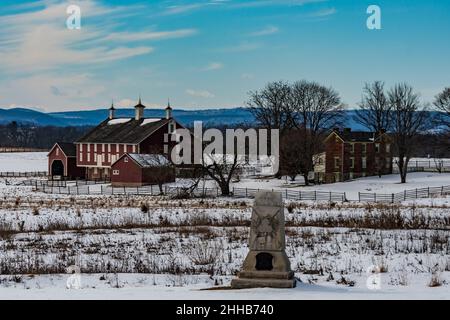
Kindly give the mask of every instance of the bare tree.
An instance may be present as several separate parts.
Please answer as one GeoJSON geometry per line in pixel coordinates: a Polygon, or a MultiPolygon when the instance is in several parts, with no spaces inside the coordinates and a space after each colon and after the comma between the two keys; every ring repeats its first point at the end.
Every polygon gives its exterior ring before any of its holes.
{"type": "Polygon", "coordinates": [[[305,170],[300,166],[302,166],[302,162],[299,155],[302,153],[302,145],[298,142],[303,139],[302,135],[302,131],[294,129],[285,134],[281,139],[280,144],[280,156],[279,163],[281,164],[280,169],[280,174],[286,176],[290,177],[291,181],[294,181],[297,175],[302,173],[305,170]]]}
{"type": "Polygon", "coordinates": [[[172,162],[163,155],[158,153],[156,148],[152,148],[155,152],[150,153],[146,158],[146,162],[152,167],[151,176],[153,181],[159,186],[160,194],[164,194],[163,188],[164,184],[172,180],[175,176],[175,168],[172,162]]]}
{"type": "Polygon", "coordinates": [[[389,102],[384,89],[384,83],[380,81],[376,81],[370,84],[366,83],[363,92],[362,100],[359,105],[360,109],[356,110],[356,114],[353,118],[354,120],[373,132],[381,132],[382,130],[387,131],[390,126],[390,116],[389,116],[392,106],[389,102]]]}
{"type": "Polygon", "coordinates": [[[258,123],[258,124],[267,129],[279,129],[281,137],[282,136],[293,127],[292,120],[293,111],[290,102],[290,94],[291,88],[289,84],[282,81],[268,83],[265,88],[260,91],[253,91],[249,93],[250,98],[246,104],[252,114],[258,123]]]}
{"type": "Polygon", "coordinates": [[[412,87],[406,84],[397,84],[388,93],[389,100],[392,110],[391,114],[393,143],[397,158],[396,163],[399,169],[401,179],[401,183],[406,183],[406,178],[408,170],[408,164],[418,144],[418,139],[422,131],[426,128],[427,120],[427,112],[420,102],[419,95],[413,91],[412,87]]]}
{"type": "Polygon", "coordinates": [[[444,113],[440,118],[441,122],[440,123],[444,125],[449,131],[450,129],[450,87],[445,89],[441,93],[437,95],[435,99],[434,104],[438,109],[440,111],[444,113]]]}
{"type": "Polygon", "coordinates": [[[297,142],[299,149],[298,155],[299,167],[304,178],[306,185],[309,185],[308,174],[314,170],[313,156],[321,151],[325,131],[342,123],[342,113],[343,107],[338,93],[331,88],[325,87],[314,82],[300,81],[293,84],[291,91],[291,103],[294,109],[293,122],[294,126],[299,132],[298,134],[299,138],[297,142]]]}
{"type": "Polygon", "coordinates": [[[205,173],[212,179],[216,182],[221,191],[222,196],[230,196],[230,183],[233,177],[238,174],[244,162],[239,155],[236,153],[232,155],[222,154],[224,155],[212,154],[203,154],[203,168],[205,173]]]}

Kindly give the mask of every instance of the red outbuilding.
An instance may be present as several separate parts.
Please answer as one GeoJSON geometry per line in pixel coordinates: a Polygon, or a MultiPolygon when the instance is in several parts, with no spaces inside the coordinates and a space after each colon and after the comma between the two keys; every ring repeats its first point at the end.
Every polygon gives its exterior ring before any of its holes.
{"type": "Polygon", "coordinates": [[[147,154],[125,153],[116,161],[112,164],[111,169],[112,172],[111,179],[112,186],[125,186],[125,187],[149,185],[160,185],[166,183],[175,181],[175,168],[171,162],[164,156],[160,154],[147,154]]]}
{"type": "Polygon", "coordinates": [[[66,177],[70,179],[74,179],[79,178],[83,179],[85,176],[85,168],[78,167],[76,161],[76,148],[75,144],[71,143],[57,142],[52,148],[48,154],[48,172],[50,177],[54,178],[58,178],[66,177]]]}

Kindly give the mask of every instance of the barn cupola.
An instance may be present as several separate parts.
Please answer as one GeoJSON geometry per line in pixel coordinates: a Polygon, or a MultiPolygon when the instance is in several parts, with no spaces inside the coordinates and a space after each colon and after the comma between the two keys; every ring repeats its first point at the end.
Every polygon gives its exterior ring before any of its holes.
{"type": "Polygon", "coordinates": [[[172,109],[170,105],[170,100],[168,100],[168,104],[165,110],[165,115],[166,119],[171,119],[172,117],[172,109]]]}
{"type": "Polygon", "coordinates": [[[135,107],[135,120],[138,121],[142,119],[143,119],[144,115],[144,111],[145,107],[142,103],[141,98],[140,96],[139,99],[138,103],[135,107]]]}
{"type": "Polygon", "coordinates": [[[109,109],[109,118],[110,120],[114,119],[115,115],[115,110],[113,102],[112,101],[111,107],[109,109]]]}

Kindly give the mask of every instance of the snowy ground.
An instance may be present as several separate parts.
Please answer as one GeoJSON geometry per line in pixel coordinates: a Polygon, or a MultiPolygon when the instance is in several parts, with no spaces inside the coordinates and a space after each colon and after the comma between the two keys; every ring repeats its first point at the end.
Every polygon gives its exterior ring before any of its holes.
{"type": "Polygon", "coordinates": [[[155,197],[128,197],[58,196],[33,193],[27,187],[5,186],[0,179],[3,196],[0,202],[0,298],[53,299],[57,298],[72,299],[262,299],[450,299],[450,198],[437,198],[395,205],[352,203],[306,203],[288,202],[286,210],[286,251],[296,275],[301,281],[295,290],[258,289],[234,291],[230,290],[204,291],[199,289],[226,287],[239,270],[248,251],[247,246],[252,200],[211,199],[182,201],[155,197]],[[80,268],[81,289],[66,289],[66,283],[70,275],[64,274],[69,266],[80,268]],[[380,275],[381,285],[377,291],[367,288],[367,278],[380,275]],[[381,274],[367,273],[374,266],[380,267],[381,274]],[[433,276],[440,287],[429,287],[433,276]]]}
{"type": "MultiPolygon", "coordinates": [[[[7,299],[209,299],[450,299],[450,198],[421,199],[392,205],[358,203],[286,202],[286,251],[299,282],[297,288],[290,290],[259,289],[243,290],[204,290],[200,289],[227,287],[239,270],[246,255],[251,212],[252,200],[220,198],[216,199],[173,200],[160,197],[69,196],[34,193],[30,187],[7,185],[5,179],[0,179],[0,298],[7,299]],[[380,277],[380,287],[373,291],[367,287],[367,280],[380,277]],[[80,279],[80,289],[66,289],[68,279],[80,279]],[[81,271],[79,278],[65,273],[70,266],[81,271]],[[381,273],[367,272],[376,267],[381,273]],[[432,282],[438,287],[429,287],[432,282]]],[[[358,191],[390,193],[418,187],[450,185],[449,174],[413,173],[408,176],[408,184],[398,184],[398,176],[373,177],[337,184],[306,187],[287,184],[282,180],[243,180],[235,186],[265,189],[294,188],[300,190],[344,191],[351,195],[358,191]]],[[[19,162],[22,169],[27,162],[30,171],[40,170],[35,164],[39,162],[32,153],[19,162]]],[[[0,171],[6,171],[5,161],[5,154],[0,154],[0,171]]],[[[17,183],[22,179],[8,179],[9,183],[17,183]]]]}
{"type": "Polygon", "coordinates": [[[25,172],[48,171],[48,161],[46,152],[25,152],[21,153],[0,153],[0,172],[25,172]]]}
{"type": "Polygon", "coordinates": [[[409,173],[407,177],[407,183],[403,184],[399,182],[399,175],[396,174],[383,176],[380,178],[376,176],[357,179],[350,181],[332,184],[314,185],[307,187],[303,186],[303,178],[299,178],[296,182],[292,182],[287,179],[257,179],[243,179],[238,183],[232,185],[243,188],[266,189],[280,189],[301,190],[343,192],[347,193],[347,200],[358,200],[358,192],[369,193],[395,193],[410,189],[432,187],[437,187],[450,185],[450,173],[441,173],[419,172],[417,173],[409,173]]]}
{"type": "Polygon", "coordinates": [[[336,286],[331,283],[313,284],[306,282],[298,282],[295,289],[271,289],[267,288],[238,290],[202,290],[213,287],[213,282],[206,276],[192,277],[196,283],[182,287],[169,287],[165,285],[167,276],[140,274],[126,274],[108,275],[100,274],[80,275],[81,289],[68,289],[66,284],[71,275],[63,274],[58,275],[24,276],[19,280],[9,277],[9,281],[2,281],[9,286],[0,288],[0,298],[12,300],[19,299],[119,299],[184,300],[188,299],[199,300],[229,299],[234,300],[266,300],[270,299],[291,300],[299,300],[352,299],[360,300],[365,299],[449,299],[450,291],[448,286],[432,288],[426,286],[428,279],[418,274],[409,286],[392,286],[386,283],[390,280],[387,276],[381,275],[381,285],[379,289],[369,290],[365,285],[368,276],[355,277],[357,285],[354,287],[336,286]]]}

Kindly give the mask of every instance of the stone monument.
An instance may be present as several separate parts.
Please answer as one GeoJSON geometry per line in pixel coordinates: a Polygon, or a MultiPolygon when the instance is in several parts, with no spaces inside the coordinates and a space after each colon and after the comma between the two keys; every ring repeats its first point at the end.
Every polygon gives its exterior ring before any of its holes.
{"type": "Polygon", "coordinates": [[[295,287],[296,283],[293,272],[290,267],[290,262],[285,251],[285,230],[284,207],[281,193],[273,192],[260,192],[256,194],[255,201],[252,213],[249,246],[250,251],[244,261],[242,271],[238,274],[238,278],[232,280],[231,287],[236,289],[247,288],[265,287],[282,288],[291,288],[295,287]]]}

